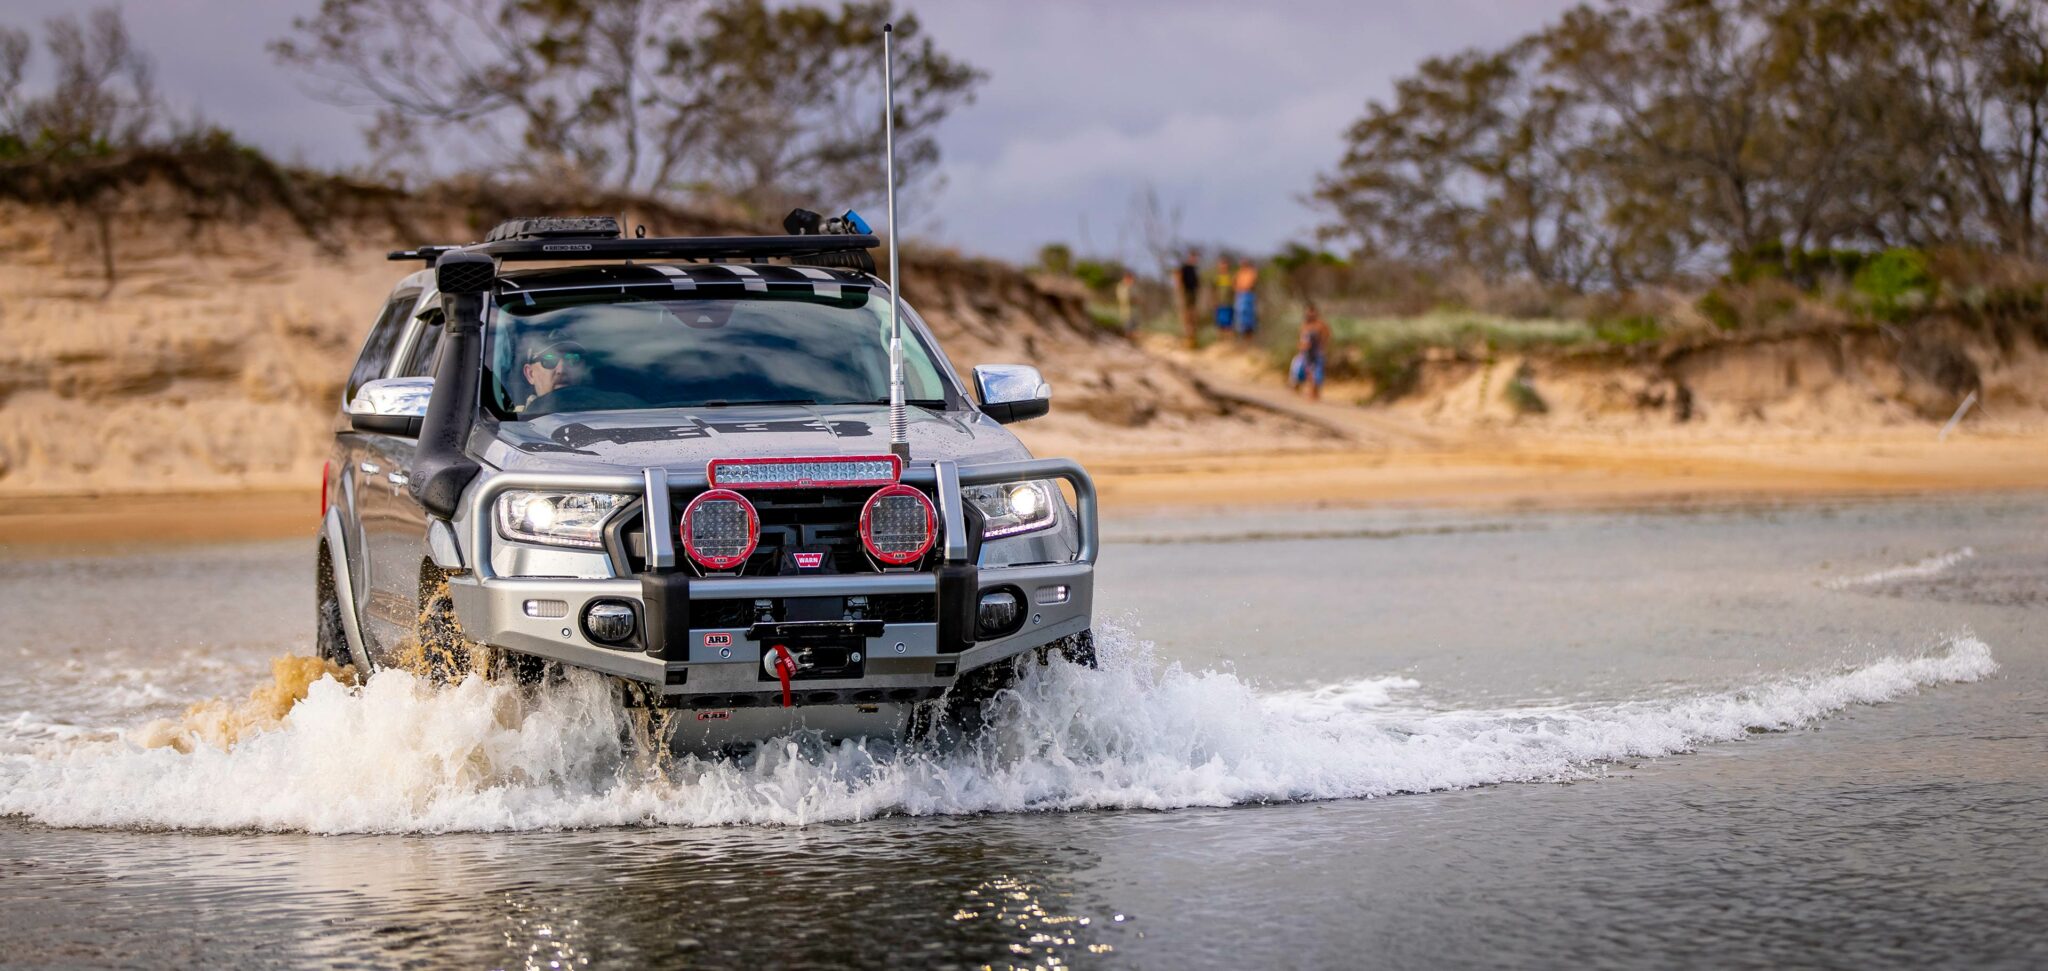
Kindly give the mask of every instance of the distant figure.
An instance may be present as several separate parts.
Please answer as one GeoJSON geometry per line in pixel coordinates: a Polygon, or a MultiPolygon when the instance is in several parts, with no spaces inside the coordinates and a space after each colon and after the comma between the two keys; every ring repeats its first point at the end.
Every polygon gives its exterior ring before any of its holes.
{"type": "Polygon", "coordinates": [[[1298,352],[1293,361],[1291,371],[1291,384],[1298,391],[1304,391],[1309,400],[1318,400],[1325,373],[1327,356],[1332,337],[1331,329],[1314,303],[1306,304],[1298,346],[1298,352]]]}
{"type": "Polygon", "coordinates": [[[1135,308],[1134,294],[1136,283],[1135,273],[1127,269],[1118,281],[1115,290],[1119,316],[1124,332],[1127,336],[1136,333],[1138,320],[1135,308]]]}
{"type": "Polygon", "coordinates": [[[1256,288],[1258,277],[1258,270],[1251,259],[1243,258],[1238,264],[1233,283],[1235,296],[1233,314],[1235,328],[1240,339],[1249,341],[1257,327],[1256,308],[1256,288]]]}
{"type": "Polygon", "coordinates": [[[1192,351],[1197,345],[1197,315],[1199,311],[1201,288],[1199,260],[1199,251],[1190,248],[1178,268],[1178,278],[1182,324],[1187,348],[1192,351]]]}
{"type": "Polygon", "coordinates": [[[1215,321],[1217,327],[1222,330],[1231,330],[1233,326],[1232,310],[1234,275],[1228,258],[1220,254],[1216,262],[1213,279],[1216,290],[1215,321]]]}

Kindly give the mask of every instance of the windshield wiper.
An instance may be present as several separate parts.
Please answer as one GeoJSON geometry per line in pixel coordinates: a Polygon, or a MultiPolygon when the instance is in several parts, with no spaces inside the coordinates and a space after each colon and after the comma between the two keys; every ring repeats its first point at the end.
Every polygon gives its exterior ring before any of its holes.
{"type": "Polygon", "coordinates": [[[767,405],[814,405],[818,403],[815,399],[800,399],[729,400],[725,399],[716,399],[702,402],[690,407],[725,407],[767,405]]]}

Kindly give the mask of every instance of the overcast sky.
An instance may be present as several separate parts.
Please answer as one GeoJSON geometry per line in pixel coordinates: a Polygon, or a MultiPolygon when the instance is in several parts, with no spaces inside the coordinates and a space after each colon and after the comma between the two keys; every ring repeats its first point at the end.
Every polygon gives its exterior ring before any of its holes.
{"type": "MultiPolygon", "coordinates": [[[[1087,252],[1140,256],[1129,216],[1133,195],[1148,185],[1183,214],[1184,236],[1263,252],[1310,233],[1318,215],[1300,199],[1340,155],[1342,130],[1425,56],[1505,42],[1540,25],[1570,5],[1566,0],[1281,0],[1230,3],[1205,0],[1121,0],[1117,2],[910,1],[938,45],[989,73],[974,105],[956,114],[941,131],[943,187],[903,208],[916,233],[978,253],[1025,260],[1045,241],[1064,240],[1087,252]]],[[[360,161],[360,116],[305,95],[298,76],[274,65],[263,45],[289,31],[292,16],[317,9],[318,0],[128,0],[123,6],[132,31],[157,61],[160,87],[174,104],[207,117],[282,157],[323,165],[360,161]]],[[[45,18],[89,6],[79,0],[4,0],[0,23],[37,28],[45,18]]]]}

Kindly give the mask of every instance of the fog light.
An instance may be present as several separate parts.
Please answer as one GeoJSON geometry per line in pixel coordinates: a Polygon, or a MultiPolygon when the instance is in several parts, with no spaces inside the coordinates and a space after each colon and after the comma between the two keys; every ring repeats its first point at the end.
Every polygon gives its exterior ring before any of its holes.
{"type": "Polygon", "coordinates": [[[634,610],[626,604],[614,602],[598,602],[589,606],[584,613],[584,629],[593,640],[608,644],[620,644],[633,636],[637,624],[634,610]]]}
{"type": "Polygon", "coordinates": [[[529,599],[523,602],[523,612],[529,617],[549,619],[566,617],[568,612],[567,602],[556,600],[529,599]]]}
{"type": "Polygon", "coordinates": [[[1007,633],[1014,627],[1019,616],[1021,605],[1017,596],[1012,592],[1001,590],[983,594],[980,598],[978,609],[978,629],[981,636],[995,636],[1007,633]]]}

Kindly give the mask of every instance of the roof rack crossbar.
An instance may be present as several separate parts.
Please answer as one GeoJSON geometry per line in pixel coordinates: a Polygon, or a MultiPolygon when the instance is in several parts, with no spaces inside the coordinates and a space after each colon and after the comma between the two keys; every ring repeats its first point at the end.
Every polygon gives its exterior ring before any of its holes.
{"type": "Polygon", "coordinates": [[[431,265],[442,253],[458,250],[488,255],[503,262],[581,262],[624,259],[675,259],[702,260],[752,258],[791,258],[870,249],[880,246],[879,238],[872,234],[781,235],[775,236],[514,239],[468,245],[430,245],[388,253],[389,261],[421,261],[431,265]]]}

